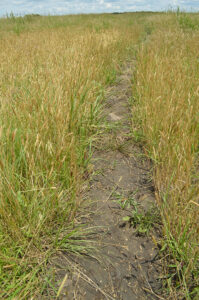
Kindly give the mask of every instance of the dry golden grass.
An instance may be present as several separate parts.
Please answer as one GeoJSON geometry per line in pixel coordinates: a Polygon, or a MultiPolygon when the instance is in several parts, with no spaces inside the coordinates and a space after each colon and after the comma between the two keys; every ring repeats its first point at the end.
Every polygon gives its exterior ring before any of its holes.
{"type": "Polygon", "coordinates": [[[158,193],[158,199],[163,218],[165,233],[165,246],[170,252],[174,271],[168,281],[172,297],[183,298],[197,297],[198,275],[198,208],[198,171],[199,97],[198,77],[199,63],[198,59],[199,37],[197,15],[189,16],[178,12],[166,14],[136,14],[47,17],[27,16],[23,18],[12,17],[0,20],[0,147],[1,151],[0,164],[0,282],[1,288],[0,295],[1,299],[27,299],[31,297],[39,297],[50,283],[45,266],[49,256],[59,247],[76,252],[84,246],[77,240],[78,233],[73,226],[76,212],[81,202],[80,195],[82,181],[90,156],[89,147],[92,137],[96,132],[104,86],[114,81],[117,67],[123,60],[137,52],[136,91],[137,105],[133,113],[139,121],[146,140],[146,148],[155,165],[154,175],[158,193]],[[182,289],[175,296],[174,286],[182,289]],[[144,39],[139,49],[134,45],[144,39]],[[75,245],[71,238],[75,234],[75,245]],[[47,279],[41,281],[40,276],[47,279]]]}
{"type": "MultiPolygon", "coordinates": [[[[91,134],[95,132],[98,119],[99,108],[103,97],[103,87],[114,79],[115,69],[131,50],[139,37],[141,29],[134,21],[128,25],[131,17],[123,17],[110,19],[106,16],[70,16],[68,17],[40,17],[27,23],[27,19],[13,17],[9,20],[1,20],[0,67],[0,145],[1,152],[0,165],[0,196],[1,200],[0,211],[0,264],[2,272],[0,276],[1,292],[1,298],[14,297],[26,299],[32,295],[39,294],[48,283],[39,282],[38,274],[41,270],[51,252],[61,245],[59,233],[71,226],[80,203],[79,194],[81,188],[82,176],[89,160],[89,146],[91,134]],[[3,23],[8,31],[3,30],[3,23]]],[[[70,237],[66,241],[70,245],[70,237]]]]}
{"type": "MultiPolygon", "coordinates": [[[[167,243],[174,259],[173,266],[178,274],[177,286],[182,289],[177,297],[190,299],[191,295],[189,289],[194,290],[196,298],[198,284],[199,230],[198,214],[199,210],[199,192],[198,183],[199,173],[198,165],[199,143],[198,137],[199,133],[199,62],[198,58],[199,40],[199,31],[190,29],[191,20],[182,30],[182,18],[189,20],[188,16],[172,14],[163,18],[158,27],[154,25],[154,30],[147,43],[142,44],[138,53],[137,70],[136,74],[137,82],[136,88],[137,98],[137,108],[139,112],[139,117],[146,142],[146,148],[155,163],[154,176],[156,186],[159,193],[158,198],[160,208],[163,216],[165,233],[167,237],[167,243]]],[[[171,277],[169,283],[173,282],[171,277]]]]}

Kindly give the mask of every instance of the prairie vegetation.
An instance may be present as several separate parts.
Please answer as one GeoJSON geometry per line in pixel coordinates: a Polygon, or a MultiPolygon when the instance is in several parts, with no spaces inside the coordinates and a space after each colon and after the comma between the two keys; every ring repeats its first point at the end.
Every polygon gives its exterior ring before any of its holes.
{"type": "Polygon", "coordinates": [[[47,278],[45,283],[41,283],[39,277],[49,255],[56,249],[64,248],[70,251],[79,251],[78,245],[73,245],[73,224],[80,201],[81,183],[90,157],[89,146],[97,127],[99,110],[103,96],[104,86],[114,80],[117,67],[132,50],[140,35],[141,26],[137,25],[132,17],[119,17],[95,16],[41,17],[33,16],[18,18],[13,17],[0,20],[0,66],[1,70],[0,85],[0,130],[1,134],[0,143],[1,152],[0,165],[0,196],[1,200],[0,211],[0,272],[1,298],[8,298],[26,299],[41,293],[49,283],[47,278]]]}
{"type": "Polygon", "coordinates": [[[198,283],[199,273],[199,216],[199,172],[198,165],[199,143],[199,68],[198,52],[199,46],[199,26],[198,15],[190,15],[178,12],[159,17],[154,17],[150,21],[153,25],[153,31],[148,41],[140,46],[137,57],[136,84],[134,89],[136,93],[137,105],[133,108],[134,120],[140,122],[137,129],[141,138],[146,142],[145,147],[148,154],[154,163],[154,181],[158,192],[157,196],[158,202],[163,219],[165,239],[164,246],[169,252],[171,260],[167,272],[170,272],[168,283],[171,290],[173,282],[180,292],[172,295],[179,299],[184,297],[198,299],[199,293],[198,283]]]}
{"type": "Polygon", "coordinates": [[[198,51],[199,45],[199,25],[197,13],[190,15],[178,12],[165,14],[141,13],[114,15],[91,15],[48,17],[30,15],[17,18],[13,15],[0,21],[0,165],[0,299],[28,299],[39,297],[50,283],[50,278],[46,272],[46,265],[49,257],[58,249],[76,252],[84,250],[81,230],[76,229],[76,215],[81,203],[81,189],[91,154],[91,145],[93,137],[97,134],[104,89],[107,85],[114,82],[118,67],[124,60],[137,58],[133,91],[134,100],[133,111],[133,128],[136,139],[140,138],[148,156],[154,161],[154,180],[157,192],[157,198],[164,226],[164,237],[161,250],[167,250],[167,285],[172,299],[178,298],[196,299],[199,292],[198,249],[199,224],[198,219],[198,179],[199,89],[198,83],[199,69],[198,51]]]}

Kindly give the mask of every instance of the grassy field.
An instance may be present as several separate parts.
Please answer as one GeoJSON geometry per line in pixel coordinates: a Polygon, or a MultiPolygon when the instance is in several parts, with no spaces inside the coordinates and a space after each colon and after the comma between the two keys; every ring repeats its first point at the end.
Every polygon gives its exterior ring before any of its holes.
{"type": "Polygon", "coordinates": [[[42,271],[51,253],[57,249],[64,248],[69,251],[82,251],[81,242],[73,241],[75,216],[81,201],[80,195],[83,178],[91,154],[89,151],[92,137],[96,132],[103,95],[104,87],[114,81],[118,65],[129,56],[138,40],[142,31],[142,26],[137,24],[134,16],[95,16],[47,17],[28,16],[23,18],[12,17],[0,20],[0,106],[0,146],[1,150],[0,167],[0,196],[1,200],[0,213],[0,271],[1,299],[9,298],[25,299],[38,296],[49,283],[47,277],[45,282],[38,277],[43,276],[42,271]]]}
{"type": "Polygon", "coordinates": [[[154,179],[157,190],[157,199],[162,216],[165,237],[162,243],[162,252],[166,251],[168,260],[166,264],[168,293],[177,298],[197,299],[198,287],[198,236],[199,232],[198,217],[199,204],[198,199],[198,177],[199,89],[198,83],[199,67],[198,51],[199,45],[199,29],[198,14],[189,15],[178,12],[164,14],[138,13],[115,15],[86,15],[53,17],[27,16],[17,18],[13,16],[0,20],[0,144],[1,151],[0,164],[0,287],[0,298],[5,299],[27,299],[36,298],[51,284],[45,267],[51,254],[60,248],[75,252],[84,250],[81,240],[81,231],[76,230],[76,213],[81,205],[81,188],[91,155],[90,146],[97,131],[105,86],[114,82],[118,66],[127,59],[137,59],[133,91],[134,98],[133,113],[133,125],[134,135],[141,140],[147,153],[154,163],[154,179]]]}
{"type": "Polygon", "coordinates": [[[198,15],[189,15],[178,12],[162,16],[155,16],[149,19],[153,29],[148,41],[140,46],[137,57],[136,84],[133,89],[136,95],[136,104],[133,109],[134,121],[137,125],[137,134],[145,143],[147,153],[154,163],[154,181],[156,186],[158,202],[162,216],[164,227],[165,240],[162,247],[169,252],[169,263],[167,263],[168,285],[176,299],[199,299],[199,217],[199,172],[198,165],[199,143],[199,61],[198,57],[199,39],[199,22],[198,15]]]}

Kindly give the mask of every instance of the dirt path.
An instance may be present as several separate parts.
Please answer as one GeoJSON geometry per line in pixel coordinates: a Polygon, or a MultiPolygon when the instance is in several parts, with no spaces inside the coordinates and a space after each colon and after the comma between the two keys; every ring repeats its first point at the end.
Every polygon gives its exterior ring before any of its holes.
{"type": "Polygon", "coordinates": [[[126,300],[143,299],[164,299],[159,294],[161,284],[158,278],[161,274],[161,265],[151,235],[158,236],[158,230],[153,228],[151,233],[147,235],[146,231],[157,222],[157,213],[149,209],[155,204],[154,189],[150,177],[150,162],[145,159],[140,148],[133,140],[131,136],[131,112],[129,108],[128,100],[132,93],[131,89],[132,65],[126,64],[116,82],[106,93],[106,105],[104,111],[104,115],[107,121],[101,140],[96,143],[92,161],[94,174],[90,182],[90,186],[85,196],[93,202],[89,219],[89,225],[97,229],[92,238],[97,243],[98,253],[95,257],[87,256],[67,259],[60,258],[60,268],[56,273],[63,283],[59,299],[81,299],[85,300],[116,299],[126,300]],[[66,266],[71,266],[72,271],[66,273],[66,266]]]}

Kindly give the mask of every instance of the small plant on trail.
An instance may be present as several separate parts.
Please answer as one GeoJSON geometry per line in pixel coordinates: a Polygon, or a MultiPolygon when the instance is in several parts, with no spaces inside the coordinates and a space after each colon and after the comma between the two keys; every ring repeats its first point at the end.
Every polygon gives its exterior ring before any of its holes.
{"type": "Polygon", "coordinates": [[[114,193],[113,196],[116,200],[115,201],[120,205],[121,209],[130,209],[130,207],[135,206],[137,202],[135,201],[134,197],[137,192],[137,190],[132,194],[134,195],[126,196],[125,196],[117,192],[114,193]]]}
{"type": "Polygon", "coordinates": [[[134,208],[130,216],[125,216],[123,219],[123,221],[130,223],[131,226],[133,226],[138,234],[144,234],[148,235],[150,231],[155,224],[159,222],[159,217],[157,213],[154,208],[152,208],[145,213],[138,210],[138,205],[140,205],[136,202],[134,202],[134,208]]]}

